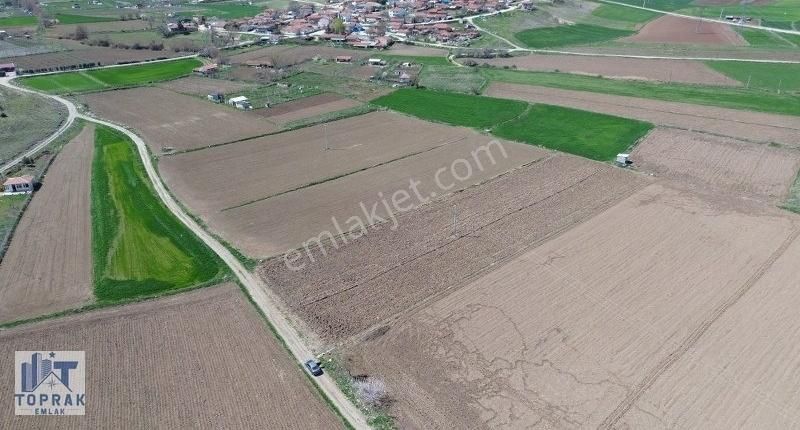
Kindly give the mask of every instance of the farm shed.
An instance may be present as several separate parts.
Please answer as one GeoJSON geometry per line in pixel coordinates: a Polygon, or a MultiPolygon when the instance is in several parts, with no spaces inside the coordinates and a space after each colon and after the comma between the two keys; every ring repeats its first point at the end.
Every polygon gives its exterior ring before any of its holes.
{"type": "Polygon", "coordinates": [[[200,67],[194,69],[195,73],[202,76],[206,76],[215,74],[218,70],[218,65],[215,63],[211,64],[207,64],[200,67]]]}
{"type": "Polygon", "coordinates": [[[3,184],[4,191],[6,194],[19,193],[31,193],[34,188],[34,180],[33,176],[27,175],[19,177],[9,177],[3,184]]]}
{"type": "Polygon", "coordinates": [[[237,96],[239,97],[234,97],[228,100],[228,104],[233,106],[239,109],[252,109],[252,106],[250,102],[247,97],[243,96],[237,96]]]}

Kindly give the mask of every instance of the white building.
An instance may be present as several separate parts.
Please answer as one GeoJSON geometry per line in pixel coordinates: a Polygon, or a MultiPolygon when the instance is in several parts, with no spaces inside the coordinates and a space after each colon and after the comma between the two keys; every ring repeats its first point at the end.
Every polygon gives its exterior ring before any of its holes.
{"type": "Polygon", "coordinates": [[[9,177],[3,184],[4,191],[6,194],[23,193],[29,193],[33,192],[34,188],[34,180],[33,176],[26,175],[19,177],[9,177]]]}
{"type": "Polygon", "coordinates": [[[228,99],[227,103],[239,109],[248,110],[253,108],[250,102],[247,97],[243,96],[239,96],[228,99]]]}

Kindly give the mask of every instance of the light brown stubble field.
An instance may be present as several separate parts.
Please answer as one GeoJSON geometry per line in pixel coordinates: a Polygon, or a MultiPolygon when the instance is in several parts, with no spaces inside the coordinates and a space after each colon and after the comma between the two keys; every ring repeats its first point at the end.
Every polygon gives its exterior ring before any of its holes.
{"type": "Polygon", "coordinates": [[[683,354],[719,308],[737,300],[740,292],[781,254],[797,226],[796,218],[779,211],[712,194],[702,196],[663,184],[654,184],[599,215],[540,246],[527,251],[493,271],[408,317],[381,337],[370,339],[353,348],[355,359],[365,373],[385,377],[397,400],[393,409],[403,427],[449,426],[479,428],[517,428],[536,425],[543,428],[597,427],[646,382],[683,354]],[[409,373],[411,363],[426,363],[409,373]]]}
{"type": "Polygon", "coordinates": [[[80,100],[88,105],[92,112],[105,119],[132,127],[139,133],[154,153],[160,154],[165,147],[181,150],[204,147],[278,131],[278,127],[270,121],[251,112],[240,111],[228,106],[217,105],[209,101],[153,87],[140,88],[105,92],[83,96],[80,100]]]}
{"type": "Polygon", "coordinates": [[[368,114],[247,141],[161,158],[159,168],[167,184],[181,200],[201,215],[284,192],[319,181],[373,166],[449,143],[458,141],[476,133],[472,130],[438,125],[398,114],[386,112],[374,112],[368,114]],[[219,186],[221,177],[225,179],[226,186],[219,186]]]}
{"type": "Polygon", "coordinates": [[[90,124],[60,151],[20,221],[7,252],[0,264],[0,323],[37,316],[80,306],[92,300],[92,274],[90,192],[90,181],[94,142],[94,127],[90,124]]]}
{"type": "Polygon", "coordinates": [[[716,189],[723,193],[731,195],[744,195],[765,199],[775,204],[782,201],[794,180],[800,166],[800,154],[797,150],[780,148],[701,133],[667,128],[657,128],[652,131],[637,145],[631,156],[637,170],[680,181],[702,189],[716,189]]]}
{"type": "Polygon", "coordinates": [[[634,35],[623,39],[630,42],[651,43],[665,43],[745,46],[747,42],[729,25],[719,23],[705,22],[668,15],[664,15],[649,22],[634,35]]]}
{"type": "Polygon", "coordinates": [[[502,142],[502,148],[493,145],[491,155],[475,152],[491,141],[490,137],[473,133],[463,139],[399,160],[306,188],[214,214],[209,215],[209,225],[246,254],[263,258],[299,247],[306,241],[329,232],[335,236],[359,225],[350,217],[358,217],[366,227],[379,220],[371,220],[365,213],[373,214],[392,223],[389,211],[384,207],[383,200],[389,204],[397,191],[405,191],[409,197],[401,206],[412,208],[422,203],[409,188],[411,179],[420,182],[417,191],[423,196],[453,192],[480,183],[514,168],[531,162],[545,156],[546,152],[536,147],[510,142],[502,142]],[[454,176],[467,174],[462,163],[454,175],[450,167],[455,160],[468,160],[473,173],[458,181],[454,176]],[[450,188],[446,190],[439,189],[435,177],[441,168],[448,169],[438,176],[441,183],[450,188]]]}
{"type": "Polygon", "coordinates": [[[320,337],[330,341],[342,342],[366,331],[380,331],[392,326],[392,321],[432,298],[461,287],[471,279],[520,252],[580,223],[646,185],[649,181],[642,175],[633,175],[605,164],[566,155],[555,155],[510,172],[481,185],[433,201],[417,210],[400,216],[397,230],[387,228],[373,229],[365,236],[336,249],[328,246],[328,256],[315,249],[314,258],[303,258],[304,269],[297,271],[288,270],[282,259],[273,259],[263,264],[260,273],[290,307],[315,329],[320,337]],[[457,220],[455,236],[451,225],[455,213],[457,220]]]}
{"type": "Polygon", "coordinates": [[[15,350],[81,350],[86,352],[86,415],[78,417],[15,417],[11,401],[0,408],[0,428],[61,429],[88,428],[178,428],[237,429],[241,428],[320,429],[342,428],[342,423],[312,386],[303,371],[269,330],[260,316],[236,286],[212,287],[156,300],[68,317],[0,331],[0,361],[5,364],[0,371],[0,384],[11,388],[14,376],[13,357],[15,350]]]}

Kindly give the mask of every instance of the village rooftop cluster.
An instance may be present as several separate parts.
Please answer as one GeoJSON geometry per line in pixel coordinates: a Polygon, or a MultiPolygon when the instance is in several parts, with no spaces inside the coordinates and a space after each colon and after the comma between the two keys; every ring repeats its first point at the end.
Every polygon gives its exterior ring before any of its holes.
{"type": "Polygon", "coordinates": [[[491,13],[517,6],[527,10],[533,7],[529,0],[518,2],[514,0],[489,0],[485,1],[465,0],[420,0],[408,1],[390,0],[383,4],[372,1],[359,0],[350,2],[334,3],[324,6],[306,3],[293,5],[284,10],[267,9],[255,17],[226,23],[227,30],[264,34],[273,41],[290,38],[302,38],[324,40],[343,43],[355,48],[385,48],[395,41],[411,40],[465,46],[471,40],[480,36],[480,32],[462,18],[491,13]]]}

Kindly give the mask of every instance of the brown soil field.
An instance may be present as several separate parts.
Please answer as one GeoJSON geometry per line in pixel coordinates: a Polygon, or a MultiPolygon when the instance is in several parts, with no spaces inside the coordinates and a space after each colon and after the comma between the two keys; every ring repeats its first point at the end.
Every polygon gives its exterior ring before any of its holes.
{"type": "Polygon", "coordinates": [[[22,217],[6,254],[0,263],[0,322],[29,318],[80,306],[92,300],[92,273],[90,200],[89,195],[92,157],[94,145],[94,127],[88,124],[78,136],[66,145],[56,158],[22,217]]]}
{"type": "Polygon", "coordinates": [[[655,429],[678,428],[728,429],[735,428],[796,428],[800,422],[800,400],[797,395],[798,377],[796,370],[800,364],[797,347],[800,342],[800,322],[796,311],[800,305],[800,291],[795,287],[800,283],[797,262],[800,257],[800,241],[796,240],[755,285],[721,316],[699,341],[696,347],[689,351],[657,380],[633,405],[617,424],[616,428],[644,428],[655,429]]]}
{"type": "Polygon", "coordinates": [[[728,195],[745,195],[764,198],[775,203],[782,201],[794,180],[800,166],[800,153],[796,151],[700,133],[673,129],[657,128],[638,144],[632,155],[636,169],[662,177],[666,177],[691,184],[701,189],[712,188],[728,195]]]}
{"type": "Polygon", "coordinates": [[[348,55],[353,57],[353,61],[358,61],[362,58],[366,58],[370,53],[364,51],[341,48],[320,46],[282,46],[278,45],[255,50],[231,56],[230,60],[232,64],[237,64],[252,60],[256,60],[271,59],[276,62],[288,65],[298,64],[312,59],[315,57],[319,57],[323,59],[330,60],[339,55],[348,55]]]}
{"type": "Polygon", "coordinates": [[[586,220],[599,211],[628,196],[648,183],[646,177],[573,156],[555,155],[511,172],[481,185],[437,199],[418,209],[400,216],[395,231],[389,228],[371,229],[368,234],[337,249],[329,248],[328,255],[322,255],[315,247],[314,261],[306,257],[299,261],[307,266],[299,271],[289,270],[282,259],[270,259],[259,269],[260,274],[292,310],[314,329],[321,338],[331,341],[342,341],[372,328],[379,333],[392,325],[391,320],[431,299],[461,287],[477,276],[528,247],[545,240],[586,220]],[[454,212],[457,219],[457,231],[453,237],[452,224],[454,212]]]}
{"type": "Polygon", "coordinates": [[[342,423],[328,407],[255,310],[235,285],[203,289],[166,298],[24,326],[0,332],[0,358],[5,365],[0,372],[0,382],[11,388],[14,382],[13,354],[15,350],[84,350],[86,355],[86,416],[33,418],[15,416],[10,402],[0,410],[0,427],[22,429],[131,428],[203,428],[207,429],[236,428],[327,429],[342,428],[342,423]]]}
{"type": "Polygon", "coordinates": [[[623,41],[650,43],[702,44],[715,45],[727,45],[742,46],[747,45],[746,41],[728,25],[701,21],[668,15],[664,15],[656,19],[648,22],[637,34],[627,37],[623,41]]]}
{"type": "Polygon", "coordinates": [[[217,105],[199,98],[180,94],[153,87],[144,87],[135,89],[121,90],[92,94],[81,97],[81,101],[89,106],[90,111],[103,118],[132,127],[138,131],[154,153],[159,154],[166,146],[181,150],[199,148],[278,131],[278,126],[256,114],[237,110],[228,106],[217,105]]]}
{"type": "Polygon", "coordinates": [[[123,49],[101,47],[86,47],[79,49],[7,58],[3,61],[14,62],[21,69],[38,69],[77,65],[88,63],[98,63],[102,65],[108,65],[131,61],[142,61],[176,56],[181,54],[166,50],[161,51],[123,49]]]}
{"type": "Polygon", "coordinates": [[[362,104],[352,99],[342,97],[334,94],[326,93],[280,104],[270,108],[259,109],[256,112],[267,117],[272,121],[280,125],[284,125],[290,122],[325,114],[356,107],[362,104]]]}
{"type": "MultiPolygon", "coordinates": [[[[721,309],[725,310],[784,250],[798,226],[797,218],[775,209],[749,205],[710,193],[702,196],[661,183],[650,186],[586,222],[537,247],[530,248],[459,289],[417,311],[393,327],[365,337],[363,342],[352,347],[352,361],[362,373],[383,377],[395,400],[392,409],[401,428],[445,427],[466,428],[596,428],[605,423],[615,424],[614,415],[675,360],[681,359],[721,309]]],[[[679,382],[702,390],[708,387],[684,377],[679,382]]],[[[682,392],[667,388],[665,392],[683,402],[682,392]]],[[[729,393],[720,389],[720,397],[707,397],[716,402],[729,393]]],[[[761,354],[764,368],[772,361],[761,354]]],[[[765,316],[753,314],[754,324],[765,316]]],[[[728,407],[741,407],[740,403],[728,402],[728,407]]],[[[746,335],[756,337],[750,326],[746,335]]],[[[705,408],[703,417],[713,412],[705,408]]]]}
{"type": "Polygon", "coordinates": [[[179,199],[204,218],[220,210],[295,189],[313,183],[363,169],[459,140],[475,133],[471,130],[444,126],[389,112],[374,112],[368,114],[297,130],[212,148],[164,157],[159,161],[159,169],[166,183],[179,199]],[[234,186],[219,187],[221,176],[234,186]]]}
{"type": "Polygon", "coordinates": [[[668,102],[638,98],[524,85],[492,83],[484,93],[490,96],[523,100],[533,102],[564,106],[647,121],[654,124],[727,136],[750,141],[767,143],[774,142],[800,148],[800,118],[796,117],[745,111],[673,102],[668,102]]]}
{"type": "Polygon", "coordinates": [[[216,79],[197,76],[191,76],[157,84],[158,87],[185,94],[199,96],[204,98],[209,94],[213,92],[218,91],[228,94],[244,90],[245,89],[252,88],[256,85],[247,83],[220,79],[216,79]]]}
{"type": "MultiPolygon", "coordinates": [[[[478,159],[484,169],[479,170],[471,154],[490,141],[489,137],[475,133],[457,141],[411,156],[334,180],[215,214],[209,216],[209,225],[248,255],[266,257],[300,247],[304,242],[325,232],[339,235],[336,222],[344,230],[350,217],[360,217],[365,225],[370,225],[361,204],[378,217],[391,220],[389,212],[383,205],[381,196],[385,196],[387,203],[393,194],[399,190],[408,191],[411,179],[421,182],[417,189],[422,197],[436,193],[456,192],[469,186],[477,184],[521,165],[532,162],[545,156],[546,152],[533,146],[509,142],[502,142],[506,157],[495,147],[493,164],[489,155],[481,154],[478,159]],[[455,160],[468,160],[474,168],[472,175],[462,181],[457,180],[449,169],[439,176],[440,183],[453,187],[446,191],[438,188],[435,181],[437,171],[443,167],[449,168],[455,160]]],[[[408,204],[415,206],[422,203],[411,196],[408,204]]],[[[466,170],[459,170],[457,175],[463,175],[466,170]]]]}
{"type": "Polygon", "coordinates": [[[626,79],[651,80],[667,82],[679,82],[716,85],[741,86],[741,83],[715,71],[700,61],[644,59],[557,55],[532,54],[513,58],[475,59],[480,63],[484,63],[502,67],[513,65],[522,70],[551,72],[556,71],[604,76],[609,78],[626,79]]]}

